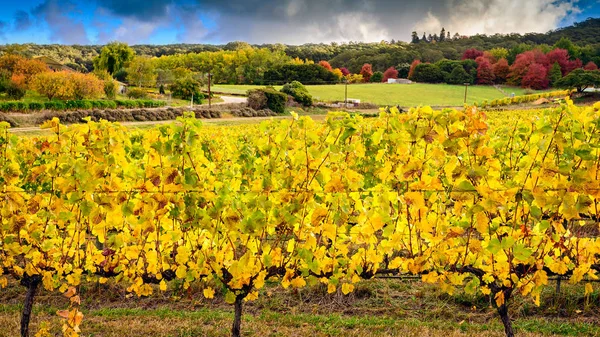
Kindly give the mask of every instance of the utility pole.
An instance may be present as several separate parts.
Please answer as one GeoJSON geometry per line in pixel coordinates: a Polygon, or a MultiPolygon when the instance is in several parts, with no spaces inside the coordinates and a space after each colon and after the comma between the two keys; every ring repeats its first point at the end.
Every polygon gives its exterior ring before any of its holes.
{"type": "Polygon", "coordinates": [[[211,108],[211,74],[209,71],[208,76],[208,94],[209,108],[211,108]]]}
{"type": "Polygon", "coordinates": [[[348,108],[347,103],[347,98],[348,96],[347,95],[348,81],[345,77],[344,81],[345,85],[345,98],[344,103],[345,101],[345,106],[346,110],[348,108]]]}
{"type": "Polygon", "coordinates": [[[469,83],[464,83],[465,87],[464,102],[465,105],[467,101],[467,89],[469,85],[469,83]]]}

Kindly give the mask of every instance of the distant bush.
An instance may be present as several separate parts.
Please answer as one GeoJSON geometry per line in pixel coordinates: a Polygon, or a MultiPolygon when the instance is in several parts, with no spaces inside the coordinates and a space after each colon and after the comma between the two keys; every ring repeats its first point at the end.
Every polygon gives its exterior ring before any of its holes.
{"type": "Polygon", "coordinates": [[[194,103],[199,104],[205,99],[205,95],[200,92],[200,83],[189,76],[185,78],[176,80],[170,87],[171,92],[173,97],[185,100],[191,100],[193,96],[194,103]]]}
{"type": "Polygon", "coordinates": [[[285,111],[285,107],[287,100],[287,94],[278,91],[271,87],[267,87],[265,88],[261,88],[248,91],[248,105],[252,108],[256,110],[269,109],[277,113],[282,113],[285,111]]]}
{"type": "Polygon", "coordinates": [[[295,101],[307,107],[312,106],[313,102],[312,95],[311,96],[305,86],[301,83],[297,81],[293,81],[290,83],[285,84],[281,90],[281,92],[286,94],[292,96],[295,101]]]}
{"type": "Polygon", "coordinates": [[[261,90],[255,89],[253,90],[249,90],[247,93],[248,98],[247,99],[248,106],[253,109],[258,110],[267,108],[267,98],[265,94],[264,90],[261,90]]]}
{"type": "Polygon", "coordinates": [[[12,82],[11,82],[6,86],[5,90],[9,98],[15,100],[19,100],[23,98],[25,96],[26,92],[25,88],[12,82]]]}
{"type": "Polygon", "coordinates": [[[383,81],[383,77],[384,77],[383,73],[379,71],[377,71],[373,73],[370,78],[369,81],[373,83],[379,83],[383,81]]]}
{"type": "Polygon", "coordinates": [[[126,94],[128,98],[133,99],[143,99],[148,97],[148,94],[146,90],[141,88],[132,88],[128,89],[126,94]]]}
{"type": "Polygon", "coordinates": [[[111,79],[104,81],[104,92],[107,98],[110,99],[114,99],[116,96],[118,88],[118,86],[117,82],[111,79]]]}

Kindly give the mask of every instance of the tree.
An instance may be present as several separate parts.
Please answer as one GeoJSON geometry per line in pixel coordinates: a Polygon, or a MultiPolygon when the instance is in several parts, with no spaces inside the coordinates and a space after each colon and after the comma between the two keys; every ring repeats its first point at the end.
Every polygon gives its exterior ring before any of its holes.
{"type": "Polygon", "coordinates": [[[486,59],[482,59],[484,60],[480,61],[477,70],[477,83],[480,84],[493,84],[494,82],[495,77],[490,62],[486,59]]]}
{"type": "Polygon", "coordinates": [[[463,54],[461,59],[464,60],[469,59],[473,59],[473,60],[477,59],[477,57],[483,56],[483,51],[479,50],[475,48],[471,48],[473,49],[467,49],[463,54]]]}
{"type": "Polygon", "coordinates": [[[399,72],[393,67],[389,67],[383,74],[383,82],[387,82],[388,79],[393,78],[391,79],[396,79],[398,78],[398,74],[399,72]]]}
{"type": "Polygon", "coordinates": [[[62,71],[58,72],[45,72],[37,74],[32,80],[32,88],[39,93],[45,96],[50,100],[54,98],[65,100],[78,100],[92,98],[97,98],[105,93],[105,85],[103,81],[99,79],[93,74],[84,74],[75,72],[62,71]]]}
{"type": "Polygon", "coordinates": [[[558,62],[555,62],[550,69],[548,74],[549,84],[550,86],[554,87],[558,81],[562,78],[562,75],[561,68],[558,62]]]}
{"type": "Polygon", "coordinates": [[[554,47],[556,48],[563,49],[567,51],[570,58],[570,59],[574,59],[579,57],[579,51],[578,47],[574,45],[572,41],[568,38],[563,36],[560,40],[555,43],[554,47]]]}
{"type": "Polygon", "coordinates": [[[600,72],[596,70],[575,69],[570,73],[558,81],[556,82],[556,86],[561,88],[576,89],[579,94],[589,87],[594,86],[600,86],[600,72]]]}
{"type": "Polygon", "coordinates": [[[443,42],[444,41],[446,37],[446,33],[444,28],[442,27],[441,31],[440,32],[439,38],[439,42],[443,42]]]}
{"type": "Polygon", "coordinates": [[[125,43],[117,42],[111,42],[102,48],[100,55],[93,60],[94,69],[99,70],[107,70],[111,75],[121,69],[126,68],[133,59],[135,55],[135,51],[125,43]]]}
{"type": "Polygon", "coordinates": [[[156,76],[157,74],[156,80],[156,84],[159,86],[166,86],[170,85],[174,81],[175,77],[172,70],[166,69],[156,69],[156,76]]]}
{"type": "Polygon", "coordinates": [[[510,71],[510,70],[507,59],[505,58],[501,58],[498,62],[493,65],[492,68],[494,74],[495,82],[498,83],[502,83],[506,82],[507,77],[510,71]]]}
{"type": "Polygon", "coordinates": [[[417,65],[418,65],[422,62],[421,61],[417,59],[412,62],[410,66],[407,78],[411,80],[412,80],[413,74],[414,76],[414,71],[417,65]]]}
{"type": "Polygon", "coordinates": [[[379,83],[383,81],[384,75],[382,72],[376,71],[378,72],[374,72],[369,81],[372,83],[379,83]]]}
{"type": "Polygon", "coordinates": [[[70,72],[67,77],[73,88],[73,99],[79,100],[84,99],[92,99],[99,98],[104,92],[104,82],[96,77],[94,74],[84,74],[76,72],[70,72]]]}
{"type": "Polygon", "coordinates": [[[336,68],[331,71],[336,77],[339,82],[344,76],[340,68],[336,68]]]}
{"type": "Polygon", "coordinates": [[[425,32],[424,32],[422,37],[421,40],[423,42],[428,42],[427,37],[425,32]]]}
{"type": "Polygon", "coordinates": [[[200,91],[200,83],[192,78],[191,77],[187,77],[178,79],[169,87],[173,97],[179,98],[185,100],[191,100],[193,99],[194,103],[201,104],[204,96],[200,91]]]}
{"type": "Polygon", "coordinates": [[[569,65],[569,55],[566,49],[555,48],[546,54],[546,56],[550,65],[558,64],[561,70],[563,76],[568,73],[569,65]]]}
{"type": "Polygon", "coordinates": [[[333,69],[329,62],[324,60],[321,60],[319,63],[319,65],[329,71],[332,71],[333,69]]]}
{"type": "Polygon", "coordinates": [[[415,68],[411,80],[418,82],[427,83],[440,83],[444,81],[444,76],[439,67],[434,64],[424,63],[419,63],[415,68]]]}
{"type": "Polygon", "coordinates": [[[451,84],[462,85],[465,83],[470,83],[474,82],[470,74],[464,69],[462,65],[458,64],[459,65],[455,65],[447,80],[447,83],[451,84]]]}
{"type": "Polygon", "coordinates": [[[126,69],[127,73],[127,79],[130,84],[138,85],[138,87],[154,87],[156,83],[157,75],[154,65],[152,61],[149,57],[141,56],[135,56],[126,69]]]}
{"type": "Polygon", "coordinates": [[[36,59],[31,59],[21,58],[16,64],[13,73],[17,75],[22,75],[24,80],[24,85],[27,87],[34,76],[40,73],[50,71],[46,63],[36,59]]]}
{"type": "Polygon", "coordinates": [[[114,79],[104,80],[104,92],[107,98],[109,99],[113,99],[116,97],[118,89],[118,85],[116,81],[114,79]]]}
{"type": "Polygon", "coordinates": [[[530,66],[526,74],[523,78],[521,84],[522,87],[538,90],[544,89],[548,88],[549,83],[547,75],[547,69],[541,64],[535,63],[530,66]]]}
{"type": "Polygon", "coordinates": [[[488,52],[497,60],[499,60],[503,58],[505,59],[508,57],[509,53],[509,51],[505,48],[499,47],[497,47],[492,49],[488,52]]]}
{"type": "Polygon", "coordinates": [[[371,64],[364,64],[362,68],[361,69],[360,74],[362,75],[365,82],[369,82],[370,80],[370,78],[373,74],[373,72],[371,64]]]}
{"type": "Polygon", "coordinates": [[[583,68],[585,70],[598,70],[598,66],[592,61],[588,62],[583,68]]]}
{"type": "Polygon", "coordinates": [[[576,69],[582,68],[583,66],[582,61],[579,59],[574,59],[576,60],[571,60],[568,62],[566,71],[565,75],[576,69]]]}
{"type": "Polygon", "coordinates": [[[41,73],[35,76],[32,81],[32,88],[40,94],[46,96],[50,101],[54,98],[63,99],[73,99],[75,89],[73,83],[69,79],[69,73],[65,71],[59,72],[49,72],[41,73]]]}
{"type": "Polygon", "coordinates": [[[411,43],[415,44],[420,42],[418,35],[416,31],[413,31],[411,35],[411,43]]]}
{"type": "Polygon", "coordinates": [[[341,71],[343,76],[347,76],[351,73],[350,72],[347,68],[343,67],[341,67],[340,70],[341,71]]]}

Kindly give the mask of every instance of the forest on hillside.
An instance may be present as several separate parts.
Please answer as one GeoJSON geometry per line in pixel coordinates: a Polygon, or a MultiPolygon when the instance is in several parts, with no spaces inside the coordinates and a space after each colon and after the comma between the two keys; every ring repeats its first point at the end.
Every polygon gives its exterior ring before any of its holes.
{"type": "MultiPolygon", "coordinates": [[[[600,18],[590,18],[573,25],[545,33],[477,35],[468,37],[460,35],[460,32],[444,32],[451,38],[435,39],[439,32],[425,32],[426,39],[419,38],[419,43],[390,40],[373,43],[355,42],[343,43],[291,45],[275,44],[251,45],[256,48],[266,48],[272,51],[283,51],[288,57],[317,62],[324,60],[329,61],[333,67],[344,67],[357,74],[365,63],[371,64],[374,71],[385,71],[389,66],[404,67],[416,59],[425,62],[437,62],[443,59],[460,60],[465,51],[469,49],[490,50],[494,48],[504,48],[509,51],[508,60],[511,64],[519,53],[537,48],[546,52],[562,38],[567,38],[577,46],[577,54],[572,56],[580,59],[584,64],[591,61],[600,65],[600,18]]],[[[10,44],[0,46],[0,53],[16,53],[27,57],[48,56],[79,71],[86,72],[93,72],[93,59],[99,55],[103,46],[97,45],[64,45],[10,44]]],[[[235,41],[222,45],[196,44],[145,45],[133,45],[132,49],[140,56],[158,56],[195,53],[209,51],[232,51],[252,46],[244,42],[235,41]]],[[[398,37],[406,39],[411,37],[398,37]]]]}

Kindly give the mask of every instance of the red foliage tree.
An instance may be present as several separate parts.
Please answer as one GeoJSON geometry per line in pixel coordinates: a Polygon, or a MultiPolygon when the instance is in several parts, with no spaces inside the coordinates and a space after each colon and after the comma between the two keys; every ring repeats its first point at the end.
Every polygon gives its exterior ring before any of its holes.
{"type": "Polygon", "coordinates": [[[574,60],[570,60],[567,65],[565,75],[569,74],[572,71],[576,69],[584,67],[583,66],[582,62],[580,59],[576,59],[574,60]]]}
{"type": "Polygon", "coordinates": [[[398,71],[393,67],[389,67],[383,74],[383,82],[387,82],[389,78],[396,79],[398,78],[398,71]]]}
{"type": "Polygon", "coordinates": [[[495,80],[498,83],[504,83],[506,80],[510,71],[509,64],[508,66],[508,62],[505,58],[501,58],[497,63],[493,64],[492,69],[494,74],[495,80]]]}
{"type": "Polygon", "coordinates": [[[546,55],[549,65],[553,65],[554,63],[558,63],[561,69],[562,76],[566,75],[568,67],[569,61],[569,56],[568,51],[564,49],[557,48],[547,53],[546,55]]]}
{"type": "Polygon", "coordinates": [[[373,74],[373,72],[371,64],[364,64],[360,72],[360,73],[363,77],[364,82],[369,82],[370,80],[370,78],[373,74]]]}
{"type": "Polygon", "coordinates": [[[544,66],[544,62],[548,62],[547,58],[542,58],[540,54],[544,55],[541,51],[537,50],[535,51],[528,51],[517,55],[517,56],[510,68],[510,72],[508,76],[508,82],[513,85],[520,85],[522,80],[527,73],[529,68],[532,64],[540,64],[544,66]]]}
{"type": "Polygon", "coordinates": [[[328,70],[329,71],[333,71],[333,69],[329,62],[324,60],[321,60],[319,63],[320,66],[328,70]]]}
{"type": "Polygon", "coordinates": [[[483,55],[482,57],[488,60],[492,65],[496,63],[498,61],[495,56],[490,53],[489,51],[484,51],[483,55]]]}
{"type": "Polygon", "coordinates": [[[583,69],[586,70],[598,70],[598,66],[592,61],[589,62],[585,65],[583,69]]]}
{"type": "Polygon", "coordinates": [[[486,59],[482,57],[480,57],[484,59],[482,60],[478,63],[477,74],[477,83],[480,84],[493,84],[494,79],[495,77],[490,62],[486,59]]]}
{"type": "Polygon", "coordinates": [[[414,70],[419,63],[420,65],[421,61],[419,60],[414,60],[411,64],[410,69],[409,67],[408,79],[411,79],[413,75],[414,71],[414,70]]]}
{"type": "Polygon", "coordinates": [[[468,49],[463,53],[462,60],[471,59],[475,60],[476,59],[479,57],[484,55],[483,51],[481,51],[475,48],[471,48],[473,49],[468,49]]]}
{"type": "Polygon", "coordinates": [[[341,67],[340,69],[344,77],[345,76],[346,76],[350,74],[350,71],[345,67],[341,67]]]}
{"type": "Polygon", "coordinates": [[[521,84],[522,87],[528,87],[532,89],[539,90],[548,88],[549,82],[547,74],[547,69],[544,65],[535,63],[530,65],[526,74],[523,78],[521,84]]]}

